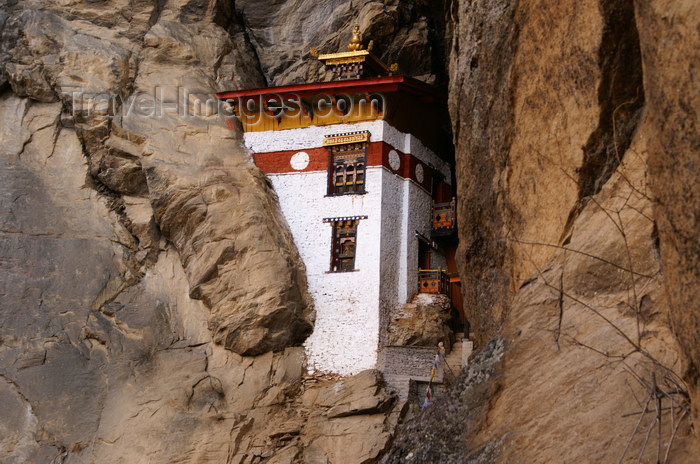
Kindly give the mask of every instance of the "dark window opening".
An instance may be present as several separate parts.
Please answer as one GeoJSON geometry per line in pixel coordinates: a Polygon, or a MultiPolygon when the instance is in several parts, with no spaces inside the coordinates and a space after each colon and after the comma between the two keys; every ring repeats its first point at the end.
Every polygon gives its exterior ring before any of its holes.
{"type": "Polygon", "coordinates": [[[426,244],[423,240],[418,240],[419,247],[419,251],[418,256],[419,256],[418,269],[430,269],[431,259],[430,246],[426,244]]]}
{"type": "Polygon", "coordinates": [[[333,228],[333,243],[331,265],[330,272],[347,272],[354,271],[356,251],[356,233],[359,220],[340,220],[332,222],[333,228]]]}

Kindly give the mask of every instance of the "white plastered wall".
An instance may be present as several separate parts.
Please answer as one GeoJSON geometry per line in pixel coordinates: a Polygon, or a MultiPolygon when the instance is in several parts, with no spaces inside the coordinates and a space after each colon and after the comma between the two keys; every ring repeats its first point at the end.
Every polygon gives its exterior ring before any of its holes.
{"type": "Polygon", "coordinates": [[[388,316],[393,309],[410,301],[417,291],[418,241],[415,232],[419,232],[425,236],[429,236],[430,232],[431,196],[412,181],[396,175],[383,168],[382,185],[382,207],[381,256],[380,273],[381,277],[380,292],[380,342],[384,345],[389,321],[388,316]]]}
{"type": "Polygon", "coordinates": [[[326,171],[318,172],[269,175],[280,200],[281,206],[306,267],[309,290],[314,299],[316,314],[315,330],[305,343],[310,371],[332,372],[344,375],[352,375],[363,370],[376,367],[379,331],[379,283],[381,200],[381,177],[383,169],[369,167],[366,173],[367,194],[359,195],[326,196],[327,176],[326,171]],[[332,237],[332,225],[322,222],[324,218],[359,216],[368,216],[359,222],[356,239],[355,272],[330,273],[332,237]]]}
{"type": "MultiPolygon", "coordinates": [[[[417,291],[418,240],[414,231],[430,236],[431,196],[411,180],[405,179],[382,167],[368,167],[366,173],[366,193],[362,195],[327,196],[327,171],[268,174],[280,200],[280,204],[306,267],[309,289],[315,303],[316,319],[314,331],[305,343],[310,372],[325,372],[352,375],[366,369],[376,368],[379,346],[387,327],[389,310],[406,303],[417,291]],[[345,217],[368,216],[360,222],[357,230],[355,272],[330,273],[332,225],[322,222],[324,218],[345,217]]],[[[401,133],[383,121],[244,134],[246,145],[257,152],[266,152],[320,147],[325,135],[364,130],[370,130],[371,141],[385,141],[397,149],[411,154],[443,171],[446,179],[450,179],[449,166],[421,144],[415,137],[401,133]]]]}

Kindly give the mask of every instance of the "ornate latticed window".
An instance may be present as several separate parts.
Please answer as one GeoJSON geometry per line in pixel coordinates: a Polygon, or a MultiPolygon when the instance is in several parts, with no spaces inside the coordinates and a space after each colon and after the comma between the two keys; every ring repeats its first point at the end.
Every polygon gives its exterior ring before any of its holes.
{"type": "Polygon", "coordinates": [[[332,231],[333,235],[332,242],[330,272],[347,272],[355,270],[356,242],[356,236],[358,224],[360,219],[365,219],[366,215],[361,217],[340,218],[324,219],[324,222],[332,224],[332,231]]]}
{"type": "Polygon", "coordinates": [[[330,148],[331,163],[332,169],[331,183],[329,190],[329,195],[356,194],[365,192],[365,172],[367,143],[358,143],[356,144],[341,145],[330,148]]]}
{"type": "Polygon", "coordinates": [[[364,132],[328,136],[324,142],[329,151],[329,166],[328,195],[360,194],[365,193],[365,182],[367,147],[370,133],[364,132]]]}

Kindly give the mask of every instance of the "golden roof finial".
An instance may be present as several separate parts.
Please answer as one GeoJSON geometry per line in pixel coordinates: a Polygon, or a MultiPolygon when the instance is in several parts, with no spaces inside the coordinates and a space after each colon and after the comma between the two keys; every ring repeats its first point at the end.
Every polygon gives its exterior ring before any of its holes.
{"type": "Polygon", "coordinates": [[[357,51],[362,49],[361,36],[359,25],[360,24],[356,24],[353,30],[352,38],[350,42],[347,47],[349,51],[357,51]]]}
{"type": "Polygon", "coordinates": [[[321,54],[318,49],[312,47],[309,51],[310,55],[322,61],[325,66],[329,67],[333,71],[335,80],[361,79],[361,78],[377,76],[390,76],[398,71],[397,65],[388,66],[372,53],[374,41],[370,40],[368,46],[365,48],[362,43],[362,34],[358,23],[353,27],[351,39],[347,46],[347,51],[343,51],[336,53],[327,53],[321,54]]]}

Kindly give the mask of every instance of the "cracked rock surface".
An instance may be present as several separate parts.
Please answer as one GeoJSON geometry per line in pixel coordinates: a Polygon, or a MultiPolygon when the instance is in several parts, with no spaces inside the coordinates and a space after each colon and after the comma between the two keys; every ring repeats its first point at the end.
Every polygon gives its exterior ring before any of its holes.
{"type": "Polygon", "coordinates": [[[458,259],[466,310],[475,339],[477,371],[487,357],[492,367],[486,377],[474,377],[472,367],[448,396],[438,401],[401,432],[383,462],[516,463],[549,462],[664,462],[695,463],[698,455],[698,316],[698,265],[699,133],[697,124],[698,88],[700,12],[693,1],[498,1],[462,0],[451,3],[454,35],[450,57],[450,104],[457,164],[459,246],[458,259]],[[492,359],[493,340],[503,340],[502,357],[492,359]]]}
{"type": "MultiPolygon", "coordinates": [[[[630,436],[627,460],[654,461],[656,441],[641,451],[654,414],[640,415],[652,377],[676,396],[689,411],[676,434],[669,462],[696,463],[699,395],[698,226],[698,53],[700,13],[693,0],[528,2],[468,0],[441,1],[117,0],[9,0],[0,5],[0,461],[10,463],[326,463],[385,462],[561,462],[617,462],[630,436]],[[268,180],[250,161],[235,124],[228,124],[208,101],[216,91],[321,80],[328,77],[307,51],[335,52],[343,48],[356,21],[383,60],[449,92],[457,165],[461,271],[466,309],[476,339],[477,359],[451,392],[421,414],[392,441],[402,410],[374,370],[346,379],[304,377],[303,341],[313,329],[314,313],[303,267],[268,180]]],[[[680,408],[663,414],[664,450],[680,408]]]]}
{"type": "MultiPolygon", "coordinates": [[[[227,124],[209,100],[218,90],[257,87],[291,77],[268,65],[275,55],[263,52],[253,2],[183,0],[27,1],[9,1],[0,6],[0,384],[0,461],[11,463],[40,462],[250,462],[337,461],[342,454],[356,463],[374,459],[385,447],[397,419],[393,401],[374,372],[372,385],[357,384],[364,397],[330,407],[309,405],[303,417],[315,412],[314,426],[278,433],[267,428],[283,423],[300,402],[305,361],[301,345],[313,329],[314,309],[306,287],[305,271],[268,180],[250,161],[235,125],[227,124]]],[[[428,47],[425,5],[392,3],[384,15],[382,2],[366,2],[382,24],[414,38],[412,48],[421,52],[428,47]]],[[[353,23],[348,3],[334,5],[346,12],[312,38],[328,48],[339,44],[342,26],[353,23]]],[[[268,32],[285,27],[295,20],[278,13],[268,32]]],[[[430,62],[413,72],[435,80],[430,62]]],[[[295,70],[300,77],[313,74],[308,60],[295,70]]],[[[311,11],[316,4],[307,1],[295,14],[311,11]]],[[[398,58],[402,53],[398,44],[387,52],[398,58]]],[[[387,43],[394,32],[375,37],[387,43]]]]}

